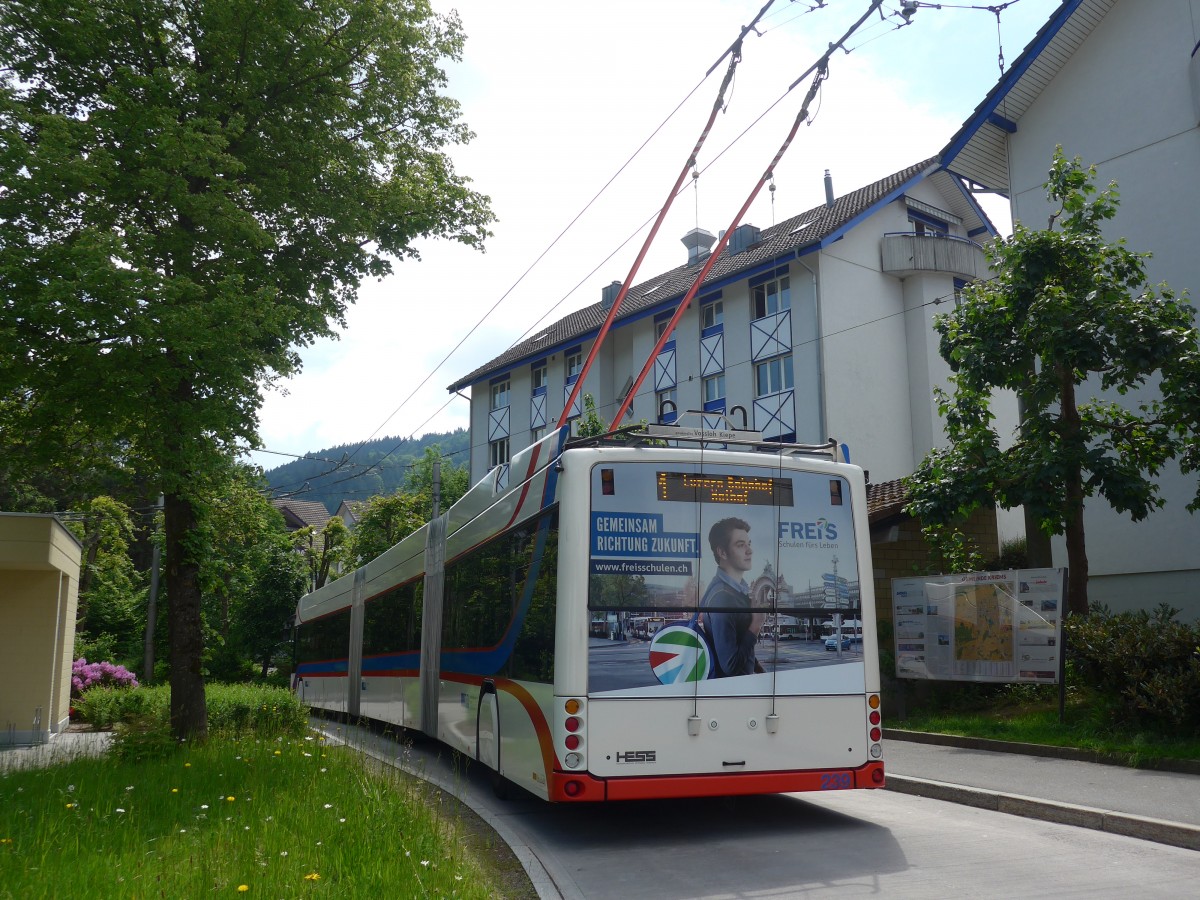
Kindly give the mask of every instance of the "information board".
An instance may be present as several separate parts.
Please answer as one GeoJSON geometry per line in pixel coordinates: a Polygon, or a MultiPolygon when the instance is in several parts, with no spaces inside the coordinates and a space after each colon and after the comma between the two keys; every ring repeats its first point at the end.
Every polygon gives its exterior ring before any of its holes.
{"type": "Polygon", "coordinates": [[[1058,683],[1061,668],[1062,628],[1067,570],[1048,568],[893,579],[892,584],[896,666],[897,678],[990,682],[1058,683]]]}

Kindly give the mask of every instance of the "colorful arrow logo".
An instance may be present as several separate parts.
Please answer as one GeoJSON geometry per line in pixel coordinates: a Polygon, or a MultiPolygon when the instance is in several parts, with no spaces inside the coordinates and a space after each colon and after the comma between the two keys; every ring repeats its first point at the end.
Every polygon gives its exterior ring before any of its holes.
{"type": "Polygon", "coordinates": [[[670,684],[700,681],[708,678],[712,667],[712,663],[708,648],[701,635],[687,625],[671,625],[660,629],[651,641],[649,656],[650,666],[661,684],[670,684]]]}

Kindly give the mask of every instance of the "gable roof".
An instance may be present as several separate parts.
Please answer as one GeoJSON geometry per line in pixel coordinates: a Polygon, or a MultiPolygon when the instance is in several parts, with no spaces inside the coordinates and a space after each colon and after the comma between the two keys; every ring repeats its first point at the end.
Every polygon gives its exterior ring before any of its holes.
{"type": "Polygon", "coordinates": [[[281,512],[290,531],[295,531],[305,527],[310,526],[319,531],[330,520],[330,514],[323,503],[311,501],[285,500],[276,499],[271,501],[273,506],[281,512]]]}
{"type": "MultiPolygon", "coordinates": [[[[904,190],[928,177],[942,190],[955,214],[961,216],[972,234],[984,230],[994,233],[994,228],[957,179],[939,167],[937,157],[931,157],[836,199],[832,207],[818,206],[761,231],[760,240],[745,251],[731,255],[726,249],[717,260],[696,297],[731,282],[771,268],[835,242],[865,218],[903,194],[904,190]]],[[[524,361],[531,361],[596,336],[608,312],[603,302],[598,302],[554,322],[453,383],[447,389],[452,392],[509,369],[524,361]]],[[[685,295],[706,259],[646,279],[629,290],[615,322],[627,321],[671,308],[685,295]]]]}
{"type": "Polygon", "coordinates": [[[968,181],[1007,196],[1010,192],[1006,135],[1015,131],[1017,122],[1118,0],[1064,0],[1030,42],[1019,57],[978,106],[940,155],[942,165],[968,181]]]}

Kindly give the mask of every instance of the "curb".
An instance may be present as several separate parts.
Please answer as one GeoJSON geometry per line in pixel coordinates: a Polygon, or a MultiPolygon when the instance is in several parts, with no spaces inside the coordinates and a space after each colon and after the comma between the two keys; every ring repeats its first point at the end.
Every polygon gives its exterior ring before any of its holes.
{"type": "Polygon", "coordinates": [[[1049,801],[1022,795],[989,791],[913,777],[887,774],[885,788],[892,791],[1010,814],[1132,837],[1187,849],[1200,851],[1200,827],[1070,804],[1049,801]]]}
{"type": "Polygon", "coordinates": [[[1141,761],[1139,765],[1130,765],[1128,755],[1049,745],[1004,741],[982,738],[884,728],[883,733],[884,740],[895,740],[968,749],[1002,752],[1049,758],[1088,762],[1127,768],[1200,775],[1200,760],[1161,758],[1149,758],[1141,761]]]}

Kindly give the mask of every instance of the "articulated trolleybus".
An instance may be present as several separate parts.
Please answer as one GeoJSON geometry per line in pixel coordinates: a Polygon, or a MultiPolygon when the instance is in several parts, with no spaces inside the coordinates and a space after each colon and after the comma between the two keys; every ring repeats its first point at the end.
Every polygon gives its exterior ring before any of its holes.
{"type": "Polygon", "coordinates": [[[763,442],[756,433],[650,426],[574,441],[562,428],[490,473],[445,513],[367,564],[299,600],[295,689],[307,706],[390,723],[431,736],[493,770],[501,795],[514,784],[550,801],[595,801],[882,787],[884,783],[874,605],[863,471],[838,460],[836,443],[819,447],[763,442]],[[785,616],[817,623],[837,614],[862,621],[863,641],[829,654],[820,641],[781,641],[771,623],[785,616]],[[642,640],[623,629],[592,629],[594,621],[623,622],[660,616],[663,624],[642,640]]]}

